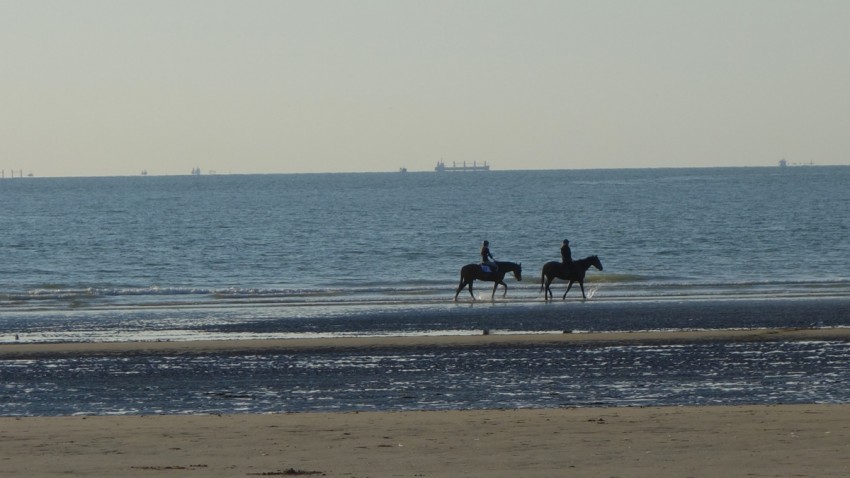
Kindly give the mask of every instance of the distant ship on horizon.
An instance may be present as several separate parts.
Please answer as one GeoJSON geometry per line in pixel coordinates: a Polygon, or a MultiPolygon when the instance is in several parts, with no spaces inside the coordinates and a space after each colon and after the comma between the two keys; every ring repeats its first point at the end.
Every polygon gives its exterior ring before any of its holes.
{"type": "Polygon", "coordinates": [[[779,161],[779,167],[784,168],[789,166],[815,166],[815,162],[811,161],[807,163],[789,163],[784,159],[783,159],[779,161]]]}
{"type": "Polygon", "coordinates": [[[458,171],[489,171],[490,167],[486,161],[481,165],[478,165],[476,161],[475,161],[469,166],[465,160],[460,166],[456,162],[452,162],[452,166],[447,166],[442,160],[437,163],[435,167],[435,172],[458,171]]]}

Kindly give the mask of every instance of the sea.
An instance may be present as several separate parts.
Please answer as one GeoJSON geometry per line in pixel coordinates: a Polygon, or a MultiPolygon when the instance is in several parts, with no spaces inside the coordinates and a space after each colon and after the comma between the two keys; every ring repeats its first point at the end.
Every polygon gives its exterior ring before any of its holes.
{"type": "MultiPolygon", "coordinates": [[[[575,333],[684,330],[850,327],[850,166],[791,166],[767,167],[517,171],[155,176],[75,178],[3,178],[0,186],[0,349],[27,343],[217,340],[333,337],[575,333]],[[567,282],[553,282],[553,300],[545,300],[541,288],[542,264],[559,259],[562,240],[569,239],[574,259],[598,255],[604,270],[588,269],[583,294],[577,283],[564,297],[567,282]],[[504,287],[478,281],[456,296],[461,266],[480,261],[479,249],[486,239],[496,260],[521,263],[520,276],[507,275],[504,287]]],[[[0,416],[229,413],[802,403],[848,403],[850,397],[850,344],[841,340],[796,342],[653,345],[591,345],[345,349],[280,353],[55,357],[0,359],[0,416]]]]}

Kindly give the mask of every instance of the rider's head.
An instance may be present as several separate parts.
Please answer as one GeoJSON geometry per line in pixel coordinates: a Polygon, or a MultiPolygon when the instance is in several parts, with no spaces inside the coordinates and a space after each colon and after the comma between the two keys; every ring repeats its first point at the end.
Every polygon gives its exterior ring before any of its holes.
{"type": "Polygon", "coordinates": [[[485,240],[484,239],[483,244],[484,246],[488,246],[489,245],[489,241],[485,240]]]}
{"type": "Polygon", "coordinates": [[[569,241],[568,239],[564,239],[563,242],[564,245],[569,245],[569,241]]]}

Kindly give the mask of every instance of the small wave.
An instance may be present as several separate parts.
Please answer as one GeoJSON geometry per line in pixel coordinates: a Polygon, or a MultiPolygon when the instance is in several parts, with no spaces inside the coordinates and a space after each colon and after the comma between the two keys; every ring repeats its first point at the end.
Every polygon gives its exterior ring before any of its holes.
{"type": "Polygon", "coordinates": [[[657,278],[635,274],[615,273],[602,273],[598,274],[595,274],[587,279],[586,282],[616,283],[643,282],[652,280],[657,278]]]}
{"type": "MultiPolygon", "coordinates": [[[[210,307],[240,305],[249,306],[274,305],[371,305],[382,304],[397,305],[451,302],[457,285],[436,281],[425,285],[398,284],[376,282],[368,285],[301,288],[225,287],[218,288],[182,286],[114,287],[40,287],[25,291],[0,291],[0,306],[24,309],[45,309],[122,307],[186,307],[197,306],[210,307]]],[[[812,297],[845,296],[850,294],[850,281],[845,279],[833,280],[775,280],[699,281],[682,278],[661,278],[637,274],[606,273],[590,275],[585,283],[587,298],[594,301],[700,298],[765,297],[812,297]]],[[[509,282],[508,293],[505,297],[500,286],[495,298],[498,303],[533,301],[540,299],[540,284],[535,281],[509,282]]],[[[493,283],[477,283],[475,289],[476,298],[490,302],[493,283]]],[[[556,281],[552,289],[558,296],[565,291],[565,281],[556,281]]],[[[582,297],[577,284],[571,290],[568,300],[582,297]]],[[[468,300],[468,294],[463,291],[460,300],[468,300]]]]}
{"type": "Polygon", "coordinates": [[[20,294],[15,297],[21,300],[25,298],[50,300],[74,298],[86,298],[120,296],[144,296],[153,295],[157,296],[168,295],[190,295],[209,294],[210,290],[201,288],[163,287],[155,287],[137,288],[101,288],[97,287],[75,288],[58,288],[52,289],[42,288],[30,290],[25,294],[20,294]]]}
{"type": "Polygon", "coordinates": [[[452,289],[448,287],[380,287],[270,288],[236,287],[218,288],[194,287],[67,287],[45,288],[41,286],[27,291],[0,291],[0,305],[24,309],[47,309],[121,307],[155,307],[226,306],[231,304],[258,305],[268,304],[295,305],[404,303],[411,303],[447,298],[452,289]]]}

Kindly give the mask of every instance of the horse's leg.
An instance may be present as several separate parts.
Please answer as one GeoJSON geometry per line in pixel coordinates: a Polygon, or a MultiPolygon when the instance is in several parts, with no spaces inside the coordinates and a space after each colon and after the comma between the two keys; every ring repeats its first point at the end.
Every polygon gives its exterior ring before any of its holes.
{"type": "Polygon", "coordinates": [[[458,288],[457,288],[454,300],[457,301],[458,295],[464,288],[468,286],[470,294],[475,301],[475,298],[472,289],[472,284],[475,278],[469,278],[461,276],[461,279],[458,288]]]}
{"type": "Polygon", "coordinates": [[[494,294],[496,289],[496,288],[500,283],[503,287],[504,285],[504,290],[503,297],[506,297],[508,287],[507,289],[507,287],[506,283],[502,281],[501,281],[494,285],[494,294]]]}
{"type": "Polygon", "coordinates": [[[541,275],[541,286],[540,291],[544,292],[544,300],[546,300],[546,290],[545,292],[546,284],[546,278],[545,273],[542,272],[541,275]]]}
{"type": "Polygon", "coordinates": [[[571,280],[569,283],[567,288],[562,298],[564,301],[567,294],[571,288],[574,282],[574,281],[571,280]]]}
{"type": "Polygon", "coordinates": [[[553,278],[547,277],[545,281],[544,300],[549,300],[552,296],[553,295],[551,291],[550,286],[553,280],[553,278]]]}
{"type": "Polygon", "coordinates": [[[459,285],[457,288],[456,293],[454,297],[454,301],[457,301],[459,293],[465,286],[464,280],[465,279],[461,278],[459,285]]]}
{"type": "Polygon", "coordinates": [[[587,300],[586,299],[585,291],[583,285],[583,281],[579,281],[583,298],[583,299],[587,300]]]}
{"type": "Polygon", "coordinates": [[[461,290],[462,291],[467,285],[471,284],[472,280],[467,277],[465,277],[463,273],[461,273],[460,280],[455,296],[454,300],[456,301],[461,290]]]}

